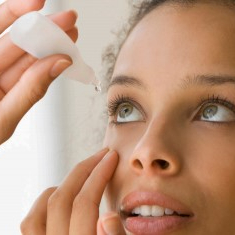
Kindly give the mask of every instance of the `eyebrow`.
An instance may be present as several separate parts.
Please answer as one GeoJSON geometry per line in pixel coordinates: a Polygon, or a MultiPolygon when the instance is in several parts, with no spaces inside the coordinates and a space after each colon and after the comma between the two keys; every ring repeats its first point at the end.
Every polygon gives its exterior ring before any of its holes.
{"type": "Polygon", "coordinates": [[[181,87],[185,89],[191,86],[196,85],[216,86],[227,84],[234,84],[235,86],[235,76],[227,75],[215,75],[209,74],[207,75],[199,75],[189,76],[180,83],[181,87]]]}
{"type": "Polygon", "coordinates": [[[130,76],[123,75],[119,75],[115,77],[111,80],[111,82],[108,87],[109,90],[110,88],[111,87],[115,85],[120,85],[128,87],[131,86],[131,87],[133,86],[137,88],[144,89],[146,89],[146,87],[142,81],[137,78],[130,76]]]}
{"type": "MultiPolygon", "coordinates": [[[[235,76],[227,75],[219,75],[208,74],[204,75],[200,75],[188,76],[184,79],[181,81],[180,86],[182,89],[190,88],[189,87],[197,85],[213,86],[217,86],[227,84],[227,83],[235,85],[235,76]]],[[[142,89],[147,90],[146,86],[142,81],[137,78],[131,76],[123,75],[119,75],[115,77],[114,77],[108,87],[109,90],[111,86],[118,85],[129,87],[131,86],[142,89]]]]}

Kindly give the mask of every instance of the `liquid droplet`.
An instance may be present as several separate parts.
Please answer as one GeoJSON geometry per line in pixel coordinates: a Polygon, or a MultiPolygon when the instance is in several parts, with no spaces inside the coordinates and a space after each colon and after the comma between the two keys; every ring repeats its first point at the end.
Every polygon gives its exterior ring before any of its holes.
{"type": "Polygon", "coordinates": [[[99,85],[98,83],[95,87],[96,92],[101,92],[102,91],[101,84],[99,81],[99,85]]]}
{"type": "Polygon", "coordinates": [[[96,86],[95,87],[96,92],[101,92],[102,90],[100,85],[96,86]]]}

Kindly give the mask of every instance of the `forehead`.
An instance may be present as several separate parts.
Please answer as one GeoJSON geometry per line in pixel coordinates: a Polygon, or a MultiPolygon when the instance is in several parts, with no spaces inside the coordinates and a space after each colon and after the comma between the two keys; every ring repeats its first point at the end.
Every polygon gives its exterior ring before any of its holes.
{"type": "MultiPolygon", "coordinates": [[[[123,46],[117,60],[114,72],[114,76],[123,74],[146,79],[161,77],[166,81],[176,77],[181,78],[199,73],[206,74],[219,74],[223,73],[235,75],[235,8],[231,9],[225,6],[213,4],[199,4],[189,7],[179,6],[174,6],[167,4],[157,8],[151,12],[140,21],[130,34],[123,46]]],[[[155,82],[161,81],[155,78],[155,82]]]]}

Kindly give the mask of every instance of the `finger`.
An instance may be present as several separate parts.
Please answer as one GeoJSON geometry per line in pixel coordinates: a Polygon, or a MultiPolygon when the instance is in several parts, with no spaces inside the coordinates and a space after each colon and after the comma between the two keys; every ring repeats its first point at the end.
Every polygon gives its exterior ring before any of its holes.
{"type": "Polygon", "coordinates": [[[5,69],[20,57],[25,53],[25,52],[18,47],[14,44],[12,42],[10,39],[10,38],[9,34],[5,34],[4,36],[0,38],[0,54],[1,58],[5,58],[1,60],[0,67],[0,72],[1,72],[5,69]]]}
{"type": "Polygon", "coordinates": [[[58,189],[51,197],[48,203],[47,234],[54,235],[52,234],[61,235],[65,235],[69,234],[69,229],[70,219],[72,208],[72,206],[74,199],[81,189],[83,185],[97,164],[98,164],[108,151],[109,149],[105,148],[86,160],[78,164],[65,179],[61,186],[58,189]]]}
{"type": "Polygon", "coordinates": [[[67,11],[59,12],[55,14],[48,15],[48,19],[49,18],[60,27],[63,31],[67,31],[73,28],[76,23],[78,16],[78,15],[75,10],[71,10],[67,11]]]}
{"type": "Polygon", "coordinates": [[[80,192],[76,197],[74,201],[72,211],[70,225],[70,235],[74,235],[78,234],[83,235],[92,234],[96,234],[96,227],[99,215],[99,207],[102,196],[105,188],[108,182],[111,178],[117,166],[118,162],[118,154],[114,151],[110,151],[95,168],[85,183],[80,192]]]}
{"type": "Polygon", "coordinates": [[[4,138],[5,139],[0,139],[0,143],[1,143],[10,137],[15,129],[17,124],[28,110],[40,99],[44,96],[49,86],[54,79],[64,70],[72,64],[71,59],[67,56],[63,55],[55,55],[39,60],[35,63],[24,73],[19,81],[5,96],[0,103],[0,111],[1,115],[0,124],[0,129],[4,138]]]}
{"type": "Polygon", "coordinates": [[[37,199],[29,212],[21,224],[21,231],[23,235],[32,235],[30,234],[39,235],[46,235],[46,226],[47,210],[47,206],[48,200],[51,195],[56,189],[55,186],[54,188],[50,188],[43,192],[39,198],[37,199]]]}
{"type": "Polygon", "coordinates": [[[37,10],[41,9],[43,6],[45,2],[45,0],[26,0],[28,1],[22,0],[8,0],[6,1],[0,5],[0,33],[2,32],[8,27],[20,16],[30,11],[37,10]]]}
{"type": "MultiPolygon", "coordinates": [[[[4,36],[0,38],[0,57],[5,59],[1,61],[0,66],[0,71],[2,71],[6,69],[10,66],[25,53],[25,52],[15,45],[11,40],[9,34],[5,34],[4,36]]],[[[49,16],[50,19],[66,32],[67,31],[74,30],[74,26],[76,22],[77,16],[76,12],[74,11],[68,11],[66,12],[62,12],[55,14],[49,16]]]]}
{"type": "Polygon", "coordinates": [[[120,218],[118,214],[114,212],[109,212],[100,218],[97,224],[97,235],[113,235],[111,234],[120,235],[126,235],[123,225],[120,218]]]}
{"type": "MultiPolygon", "coordinates": [[[[4,97],[6,93],[8,93],[11,88],[18,82],[23,73],[34,63],[38,60],[37,59],[30,55],[25,53],[21,58],[16,61],[16,62],[0,75],[0,91],[1,89],[0,96],[0,100],[4,97]]],[[[76,41],[78,36],[78,32],[77,28],[74,27],[74,28],[66,32],[70,38],[74,41],[76,41]]]]}
{"type": "Polygon", "coordinates": [[[2,93],[2,97],[0,93],[0,102],[4,96],[8,93],[19,80],[23,74],[31,65],[37,61],[38,60],[34,57],[30,55],[25,53],[21,58],[17,60],[14,64],[1,74],[0,79],[0,86],[2,93]]]}
{"type": "Polygon", "coordinates": [[[78,29],[77,27],[73,27],[73,28],[69,30],[66,32],[69,37],[70,37],[73,42],[76,42],[78,38],[79,34],[78,29]]]}

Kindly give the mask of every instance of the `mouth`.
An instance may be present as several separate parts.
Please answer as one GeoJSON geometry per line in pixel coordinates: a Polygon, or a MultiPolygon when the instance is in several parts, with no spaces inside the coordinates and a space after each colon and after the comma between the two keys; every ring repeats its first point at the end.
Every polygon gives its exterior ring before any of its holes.
{"type": "Polygon", "coordinates": [[[120,213],[122,219],[125,226],[127,230],[136,235],[164,235],[175,230],[181,229],[193,220],[194,216],[193,212],[186,206],[180,202],[165,195],[160,193],[142,192],[133,192],[125,197],[122,202],[120,213]]]}

